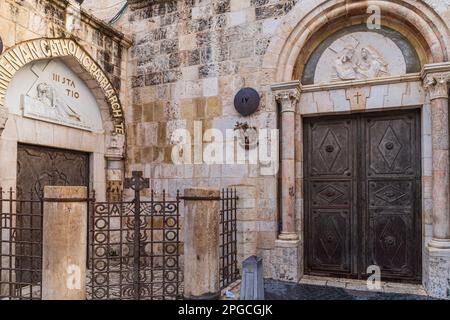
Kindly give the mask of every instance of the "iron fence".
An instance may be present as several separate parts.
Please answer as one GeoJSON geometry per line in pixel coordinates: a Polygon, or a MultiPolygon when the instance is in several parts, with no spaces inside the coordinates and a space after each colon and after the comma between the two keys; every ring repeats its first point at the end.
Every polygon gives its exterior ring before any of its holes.
{"type": "MultiPolygon", "coordinates": [[[[142,173],[134,172],[132,179],[126,179],[125,186],[134,190],[134,197],[130,200],[100,202],[95,200],[95,192],[88,199],[88,218],[87,297],[92,300],[105,299],[135,300],[144,299],[181,299],[183,291],[182,252],[182,242],[180,238],[180,202],[182,198],[178,190],[175,197],[169,198],[164,190],[158,195],[153,190],[148,192],[149,197],[141,198],[141,190],[148,188],[148,179],[142,178],[142,173]]],[[[11,189],[5,191],[0,187],[0,233],[1,237],[0,256],[0,299],[23,300],[37,300],[42,298],[42,294],[43,212],[44,202],[41,196],[33,192],[19,194],[11,189]]],[[[236,203],[238,199],[235,189],[221,189],[220,204],[220,248],[220,289],[225,288],[240,277],[237,265],[237,212],[236,203]]]]}
{"type": "Polygon", "coordinates": [[[93,300],[102,299],[138,300],[145,299],[177,299],[182,297],[182,275],[180,263],[179,209],[180,199],[178,191],[175,199],[168,199],[165,190],[157,200],[154,190],[150,191],[150,199],[142,200],[140,194],[141,190],[148,187],[148,179],[142,178],[142,173],[134,171],[133,176],[125,185],[135,191],[134,198],[130,201],[108,202],[93,202],[91,206],[91,229],[90,266],[91,272],[88,285],[88,298],[93,300]]]}
{"type": "Polygon", "coordinates": [[[220,242],[220,261],[219,265],[220,281],[220,286],[222,290],[234,282],[239,279],[239,270],[237,266],[237,203],[238,197],[235,189],[227,188],[221,190],[220,205],[220,226],[219,230],[220,242]]]}
{"type": "Polygon", "coordinates": [[[1,239],[0,252],[0,299],[11,300],[41,300],[42,292],[41,288],[42,274],[42,236],[43,203],[42,198],[33,191],[27,192],[18,192],[11,188],[5,192],[0,186],[0,235],[1,239]]]}

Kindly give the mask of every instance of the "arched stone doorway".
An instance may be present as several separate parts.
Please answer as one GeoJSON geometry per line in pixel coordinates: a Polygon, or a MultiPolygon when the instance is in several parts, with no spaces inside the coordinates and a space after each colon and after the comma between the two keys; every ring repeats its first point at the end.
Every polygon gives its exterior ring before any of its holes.
{"type": "MultiPolygon", "coordinates": [[[[285,18],[267,52],[264,64],[267,75],[273,79],[272,89],[280,110],[282,148],[281,153],[281,211],[283,227],[277,245],[284,248],[289,247],[298,258],[294,266],[299,278],[309,269],[305,264],[305,245],[311,224],[305,223],[314,200],[309,197],[308,167],[306,163],[314,150],[305,148],[305,119],[347,114],[351,117],[368,117],[369,111],[380,117],[401,110],[417,109],[420,113],[419,136],[423,143],[416,142],[417,150],[421,149],[417,177],[421,194],[411,207],[416,211],[416,218],[421,222],[417,227],[415,247],[408,255],[421,251],[423,270],[420,280],[432,296],[447,297],[450,268],[450,216],[448,202],[449,191],[448,160],[448,145],[448,86],[450,65],[447,61],[449,56],[449,30],[443,19],[426,4],[404,0],[393,3],[386,1],[369,1],[349,3],[342,1],[323,1],[298,4],[285,18]],[[375,6],[382,13],[381,29],[374,31],[367,28],[366,23],[370,17],[370,6],[375,6]],[[364,43],[370,39],[374,46],[364,43]]],[[[366,184],[360,180],[356,188],[363,188],[366,184]]],[[[324,128],[331,128],[334,124],[326,123],[324,128]]],[[[349,259],[361,259],[350,254],[349,259]]]]}
{"type": "MultiPolygon", "coordinates": [[[[0,187],[18,191],[9,195],[23,202],[42,196],[44,185],[83,185],[96,192],[96,199],[102,201],[107,197],[112,199],[120,194],[124,171],[125,129],[123,111],[117,92],[105,74],[91,56],[72,39],[50,39],[44,38],[23,42],[5,51],[0,57],[0,158],[0,187]]],[[[19,232],[14,236],[16,241],[29,243],[13,250],[18,250],[14,262],[19,269],[33,271],[21,273],[19,281],[27,282],[34,281],[34,270],[40,270],[39,259],[42,253],[40,247],[43,226],[41,220],[24,213],[17,223],[19,232]]],[[[39,206],[31,203],[29,211],[37,210],[39,206]]],[[[3,239],[13,237],[4,230],[3,239]]],[[[3,257],[1,264],[7,263],[7,259],[3,257]]],[[[7,246],[6,241],[2,245],[3,249],[7,246]]],[[[12,211],[17,209],[11,206],[12,211]]]]}
{"type": "Polygon", "coordinates": [[[17,162],[18,146],[23,149],[28,144],[36,151],[38,147],[57,148],[50,152],[55,155],[65,150],[85,153],[88,158],[87,162],[89,187],[96,190],[99,200],[108,194],[113,196],[114,191],[120,190],[123,172],[125,144],[125,128],[123,110],[116,90],[105,74],[91,56],[72,39],[49,39],[45,38],[23,42],[5,51],[0,57],[0,108],[2,115],[0,146],[1,154],[0,158],[1,166],[0,177],[3,187],[17,188],[17,162]]]}

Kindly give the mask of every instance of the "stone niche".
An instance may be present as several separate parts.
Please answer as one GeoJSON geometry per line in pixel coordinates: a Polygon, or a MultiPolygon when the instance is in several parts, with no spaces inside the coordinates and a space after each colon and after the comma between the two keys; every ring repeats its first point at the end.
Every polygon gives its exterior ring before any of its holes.
{"type": "Polygon", "coordinates": [[[417,53],[408,41],[399,33],[385,27],[379,29],[369,30],[366,26],[360,25],[340,30],[321,43],[312,54],[307,62],[302,80],[302,84],[316,84],[331,83],[341,81],[370,79],[393,76],[399,76],[410,73],[420,72],[420,62],[417,53]]]}

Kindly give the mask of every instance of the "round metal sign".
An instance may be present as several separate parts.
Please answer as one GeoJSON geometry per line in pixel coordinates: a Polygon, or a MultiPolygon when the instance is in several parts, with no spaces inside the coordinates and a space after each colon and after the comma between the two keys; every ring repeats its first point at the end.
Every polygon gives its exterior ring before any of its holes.
{"type": "Polygon", "coordinates": [[[260,97],[258,93],[255,89],[251,88],[241,88],[236,95],[234,100],[234,104],[235,108],[240,114],[244,116],[248,116],[254,113],[258,109],[260,102],[260,97]]]}

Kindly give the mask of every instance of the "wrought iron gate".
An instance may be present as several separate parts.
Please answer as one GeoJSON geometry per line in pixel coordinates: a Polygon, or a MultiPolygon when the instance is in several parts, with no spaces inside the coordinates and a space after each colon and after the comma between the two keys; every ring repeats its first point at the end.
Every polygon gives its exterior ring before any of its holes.
{"type": "Polygon", "coordinates": [[[155,193],[151,190],[149,199],[142,201],[140,191],[149,187],[149,180],[142,177],[142,172],[133,172],[132,178],[125,179],[125,187],[134,190],[134,199],[130,201],[110,202],[92,202],[91,207],[91,237],[90,264],[91,274],[88,286],[88,298],[93,299],[118,299],[122,300],[159,299],[176,299],[181,297],[181,289],[182,275],[180,263],[179,214],[180,197],[178,191],[175,199],[168,199],[165,191],[157,198],[155,193]]]}
{"type": "Polygon", "coordinates": [[[226,188],[228,189],[222,189],[220,203],[220,225],[219,229],[220,245],[219,277],[221,290],[225,288],[234,282],[239,278],[239,270],[237,266],[237,208],[236,203],[238,199],[236,189],[226,188]]]}
{"type": "MultiPolygon", "coordinates": [[[[88,252],[87,297],[94,300],[103,299],[137,300],[142,299],[182,299],[182,242],[180,238],[180,202],[183,198],[178,191],[174,197],[169,198],[165,191],[158,193],[150,191],[143,198],[141,191],[149,187],[149,180],[143,178],[141,172],[133,172],[132,178],[125,180],[125,188],[134,190],[134,197],[129,201],[119,201],[95,202],[95,192],[88,201],[89,231],[88,252]]],[[[42,299],[42,225],[44,201],[41,195],[22,193],[18,198],[12,188],[5,192],[0,187],[0,233],[1,237],[0,254],[0,299],[42,299]]],[[[223,189],[220,198],[220,259],[220,288],[224,288],[239,278],[239,272],[237,266],[237,214],[236,203],[238,199],[235,189],[223,189]]]]}
{"type": "Polygon", "coordinates": [[[0,186],[0,281],[0,299],[19,300],[37,300],[41,299],[42,261],[42,233],[43,203],[41,195],[37,195],[34,191],[27,192],[21,191],[19,195],[11,188],[5,191],[0,186]]]}

